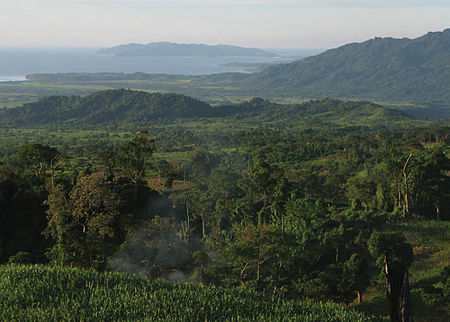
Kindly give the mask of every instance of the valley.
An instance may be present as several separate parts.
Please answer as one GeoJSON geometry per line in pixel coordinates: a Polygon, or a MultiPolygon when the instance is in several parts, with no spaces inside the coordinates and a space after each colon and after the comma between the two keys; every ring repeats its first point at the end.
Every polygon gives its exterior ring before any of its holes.
{"type": "MultiPolygon", "coordinates": [[[[141,72],[110,72],[32,73],[24,80],[0,82],[0,285],[0,318],[4,320],[161,320],[204,321],[208,320],[383,321],[447,321],[450,316],[450,238],[449,233],[450,207],[450,68],[450,28],[411,39],[378,38],[346,45],[286,64],[270,64],[252,73],[160,74],[141,72]]],[[[204,58],[242,50],[268,58],[270,53],[254,49],[225,46],[180,45],[160,42],[146,45],[129,44],[104,50],[111,58],[183,55],[202,49],[204,58]]],[[[232,62],[230,68],[258,67],[268,62],[232,62]]]]}

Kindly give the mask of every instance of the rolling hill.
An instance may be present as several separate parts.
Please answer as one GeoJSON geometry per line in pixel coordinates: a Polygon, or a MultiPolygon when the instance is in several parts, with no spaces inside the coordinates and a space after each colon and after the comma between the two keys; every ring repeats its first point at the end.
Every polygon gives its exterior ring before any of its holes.
{"type": "Polygon", "coordinates": [[[365,101],[346,102],[332,99],[313,100],[300,104],[276,104],[260,98],[256,98],[237,104],[214,106],[187,96],[176,94],[165,94],[120,89],[97,92],[84,96],[50,96],[33,103],[28,103],[13,109],[0,109],[0,128],[35,128],[52,126],[68,128],[96,128],[104,126],[125,127],[146,126],[150,124],[165,124],[196,119],[230,118],[245,123],[282,126],[288,124],[297,125],[301,122],[318,125],[327,123],[342,124],[376,125],[399,122],[412,121],[405,113],[365,101]]]}
{"type": "Polygon", "coordinates": [[[145,92],[120,89],[98,92],[85,96],[50,96],[33,103],[29,103],[17,108],[0,111],[1,119],[0,123],[4,126],[27,127],[37,127],[51,124],[56,125],[77,126],[83,125],[88,126],[95,126],[117,124],[140,124],[157,119],[191,117],[192,115],[207,116],[211,109],[208,104],[183,95],[171,94],[150,94],[145,92]]]}

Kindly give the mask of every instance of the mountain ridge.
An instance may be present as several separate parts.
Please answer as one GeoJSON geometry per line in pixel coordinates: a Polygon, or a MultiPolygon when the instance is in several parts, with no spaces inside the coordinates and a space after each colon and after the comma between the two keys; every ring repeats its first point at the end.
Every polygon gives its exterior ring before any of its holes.
{"type": "Polygon", "coordinates": [[[390,38],[374,38],[361,43],[352,43],[328,50],[321,54],[290,63],[269,67],[262,72],[253,74],[242,81],[242,86],[255,92],[266,92],[271,95],[280,95],[287,96],[291,95],[320,98],[325,97],[371,99],[411,99],[419,102],[432,101],[450,104],[450,28],[440,32],[431,32],[414,39],[404,38],[400,39],[390,38]]]}

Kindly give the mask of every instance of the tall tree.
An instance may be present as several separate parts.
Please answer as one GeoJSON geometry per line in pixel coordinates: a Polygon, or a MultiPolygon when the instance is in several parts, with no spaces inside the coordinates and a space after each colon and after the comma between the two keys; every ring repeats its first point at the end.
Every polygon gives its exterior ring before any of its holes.
{"type": "Polygon", "coordinates": [[[35,144],[29,144],[20,147],[18,152],[16,156],[19,166],[24,169],[28,169],[34,172],[37,178],[40,178],[44,170],[50,169],[52,172],[52,186],[54,186],[54,172],[56,164],[60,155],[59,151],[55,148],[51,147],[47,145],[35,144]]]}
{"type": "Polygon", "coordinates": [[[102,178],[91,176],[80,178],[68,197],[63,188],[59,186],[52,190],[47,201],[48,209],[48,223],[47,234],[53,238],[56,242],[54,246],[49,252],[49,257],[56,263],[62,265],[73,265],[85,267],[104,268],[106,264],[106,259],[120,243],[122,232],[125,228],[120,226],[119,198],[114,186],[110,183],[105,183],[102,178]]]}
{"type": "Polygon", "coordinates": [[[376,260],[379,265],[382,266],[385,274],[388,303],[390,308],[389,311],[391,321],[396,322],[407,322],[412,321],[412,316],[409,291],[409,276],[408,269],[413,260],[413,253],[411,245],[407,243],[404,237],[401,233],[394,233],[374,232],[371,236],[368,242],[369,251],[376,260]]]}
{"type": "Polygon", "coordinates": [[[120,148],[119,158],[119,162],[125,175],[128,177],[135,187],[135,200],[137,200],[138,184],[144,180],[146,173],[147,165],[147,161],[153,153],[154,147],[154,140],[150,139],[147,131],[141,131],[136,135],[134,139],[120,148]]]}
{"type": "Polygon", "coordinates": [[[102,171],[102,174],[105,180],[109,179],[112,177],[113,173],[113,169],[116,163],[116,155],[117,155],[115,150],[111,148],[103,148],[96,151],[95,152],[93,158],[94,156],[94,161],[99,169],[102,171]]]}

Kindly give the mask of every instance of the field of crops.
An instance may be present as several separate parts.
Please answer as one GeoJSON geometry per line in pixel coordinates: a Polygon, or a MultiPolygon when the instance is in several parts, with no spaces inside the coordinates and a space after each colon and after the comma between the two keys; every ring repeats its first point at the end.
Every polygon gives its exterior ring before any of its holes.
{"type": "Polygon", "coordinates": [[[0,321],[21,320],[81,320],[104,321],[133,320],[206,321],[218,321],[222,320],[233,321],[255,320],[276,321],[284,320],[309,321],[375,321],[340,305],[276,300],[264,298],[259,294],[240,289],[227,290],[219,288],[185,284],[178,284],[118,273],[100,273],[92,271],[36,265],[32,266],[6,265],[0,267],[0,321]]]}

